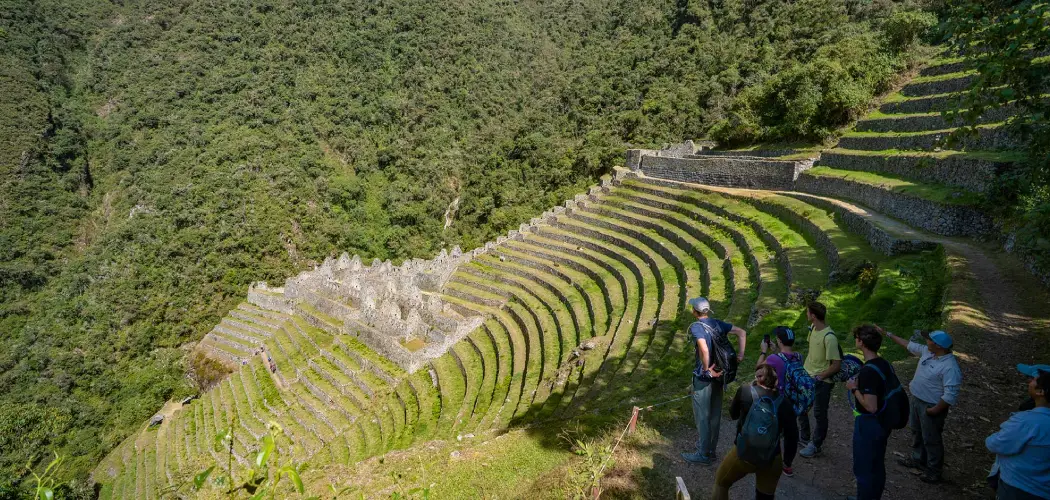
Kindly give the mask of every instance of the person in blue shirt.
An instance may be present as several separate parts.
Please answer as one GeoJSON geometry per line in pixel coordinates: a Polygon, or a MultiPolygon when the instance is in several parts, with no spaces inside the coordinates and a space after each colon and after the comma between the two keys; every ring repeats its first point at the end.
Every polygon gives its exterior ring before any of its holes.
{"type": "Polygon", "coordinates": [[[996,500],[1017,500],[1050,499],[1050,399],[1050,365],[1020,365],[1016,368],[1023,374],[1029,377],[1028,392],[1035,402],[1035,407],[1030,410],[1013,413],[1009,419],[1001,425],[1000,430],[986,439],[986,448],[997,455],[989,477],[996,486],[996,500]]]}
{"type": "Polygon", "coordinates": [[[743,360],[746,340],[746,331],[723,321],[712,318],[711,306],[707,298],[697,297],[688,302],[697,321],[690,325],[689,332],[695,348],[695,362],[692,380],[692,404],[695,425],[699,434],[695,453],[682,453],[682,458],[691,463],[709,465],[714,463],[720,427],[723,394],[725,386],[723,367],[716,367],[714,351],[716,343],[720,338],[729,335],[737,336],[739,349],[737,355],[738,362],[743,360]]]}

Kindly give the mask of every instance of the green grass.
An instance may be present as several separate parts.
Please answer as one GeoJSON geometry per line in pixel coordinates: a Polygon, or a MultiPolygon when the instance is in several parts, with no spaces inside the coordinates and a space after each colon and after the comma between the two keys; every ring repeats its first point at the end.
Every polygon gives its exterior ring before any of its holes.
{"type": "MultiPolygon", "coordinates": [[[[915,132],[869,132],[851,131],[844,135],[847,137],[906,137],[938,134],[945,135],[959,129],[957,127],[937,130],[927,130],[915,132]]],[[[976,128],[988,129],[1001,127],[1005,123],[999,122],[1000,123],[983,124],[977,125],[976,128]]]]}
{"type": "Polygon", "coordinates": [[[966,70],[958,72],[938,75],[924,76],[919,76],[909,81],[908,84],[919,83],[924,83],[948,80],[954,79],[977,74],[977,70],[966,70]]]}
{"type": "Polygon", "coordinates": [[[915,197],[943,204],[968,206],[979,205],[984,198],[977,194],[950,187],[931,184],[918,183],[900,178],[868,172],[839,170],[828,167],[816,167],[807,171],[802,175],[836,178],[879,187],[893,192],[915,197]]]}

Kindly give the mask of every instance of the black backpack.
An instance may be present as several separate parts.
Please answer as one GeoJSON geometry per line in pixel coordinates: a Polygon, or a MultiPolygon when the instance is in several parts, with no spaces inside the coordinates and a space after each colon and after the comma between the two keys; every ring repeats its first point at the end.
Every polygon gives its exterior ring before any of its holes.
{"type": "Polygon", "coordinates": [[[727,333],[718,333],[712,328],[702,321],[697,321],[701,326],[711,334],[714,339],[711,355],[714,363],[718,370],[723,373],[721,379],[726,386],[735,380],[738,368],[738,361],[736,352],[728,338],[727,333]]]}
{"type": "Polygon", "coordinates": [[[902,429],[908,424],[910,409],[910,403],[907,395],[904,391],[902,385],[891,366],[889,377],[881,371],[878,367],[871,364],[866,364],[863,366],[875,370],[884,381],[886,392],[883,398],[883,405],[875,414],[882,427],[888,430],[902,429]]]}

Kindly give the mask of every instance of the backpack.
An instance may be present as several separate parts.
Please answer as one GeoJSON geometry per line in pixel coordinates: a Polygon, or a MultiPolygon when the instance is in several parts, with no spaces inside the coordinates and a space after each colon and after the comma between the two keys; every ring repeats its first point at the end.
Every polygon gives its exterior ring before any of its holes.
{"type": "Polygon", "coordinates": [[[727,385],[735,380],[737,373],[738,365],[738,361],[736,353],[726,333],[718,334],[709,326],[701,321],[697,321],[701,326],[712,335],[714,340],[710,350],[713,363],[723,374],[721,378],[724,385],[727,385]]]}
{"type": "Polygon", "coordinates": [[[800,415],[806,412],[812,405],[815,399],[816,385],[816,380],[807,373],[798,355],[791,358],[786,357],[783,353],[776,354],[782,359],[785,365],[785,379],[783,385],[785,393],[796,415],[800,415]]]}
{"type": "MultiPolygon", "coordinates": [[[[883,380],[887,391],[883,397],[883,406],[874,414],[884,429],[891,430],[903,429],[908,424],[910,409],[910,405],[908,397],[904,391],[901,383],[892,368],[889,379],[876,365],[864,365],[876,371],[883,380]]],[[[852,397],[850,400],[852,405],[852,397]]]]}
{"type": "MultiPolygon", "coordinates": [[[[841,347],[841,343],[837,343],[838,352],[841,360],[840,369],[837,373],[832,376],[832,381],[844,382],[856,376],[864,364],[862,360],[853,355],[845,355],[841,347]]],[[[834,331],[829,331],[824,338],[835,335],[834,331]]]]}
{"type": "Polygon", "coordinates": [[[739,433],[736,440],[736,450],[739,458],[755,466],[764,466],[771,463],[779,450],[779,443],[780,431],[777,413],[783,397],[779,393],[776,399],[765,396],[759,396],[753,384],[750,388],[752,404],[739,433]]]}

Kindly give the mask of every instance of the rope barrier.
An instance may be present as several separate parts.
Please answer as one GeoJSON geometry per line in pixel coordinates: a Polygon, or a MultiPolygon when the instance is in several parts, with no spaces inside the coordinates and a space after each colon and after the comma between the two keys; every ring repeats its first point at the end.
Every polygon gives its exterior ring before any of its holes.
{"type": "MultiPolygon", "coordinates": [[[[631,417],[615,443],[608,456],[604,460],[595,478],[599,483],[603,472],[609,461],[615,453],[623,439],[628,433],[634,430],[641,411],[651,411],[655,408],[662,406],[687,398],[691,397],[691,394],[682,396],[643,407],[634,406],[631,417]]],[[[593,488],[593,495],[594,499],[599,499],[601,491],[600,485],[593,488]]]]}

